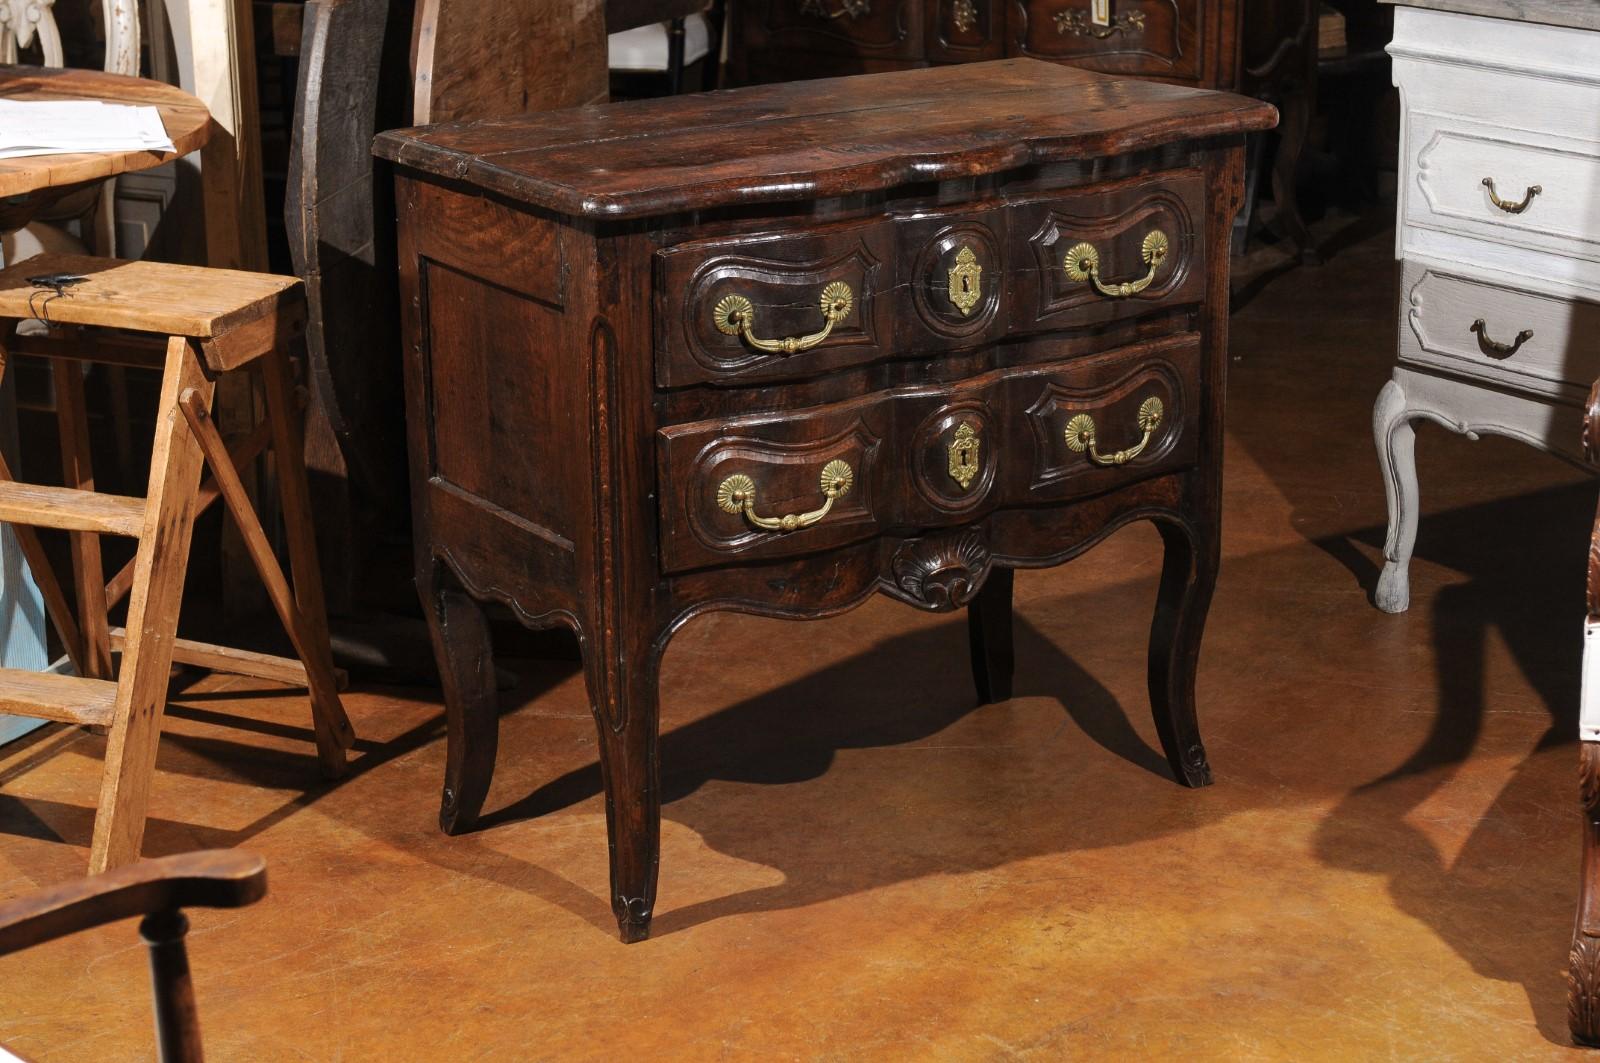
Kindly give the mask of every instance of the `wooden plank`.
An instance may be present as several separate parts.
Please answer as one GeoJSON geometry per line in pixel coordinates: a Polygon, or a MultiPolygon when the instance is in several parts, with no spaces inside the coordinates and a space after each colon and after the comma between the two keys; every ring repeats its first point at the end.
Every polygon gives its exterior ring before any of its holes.
{"type": "Polygon", "coordinates": [[[208,265],[224,268],[265,271],[268,267],[253,24],[248,0],[188,0],[189,39],[197,96],[211,113],[217,130],[202,152],[202,178],[206,225],[208,265]]]}
{"type": "Polygon", "coordinates": [[[139,855],[166,698],[172,651],[192,535],[194,507],[203,458],[187,420],[178,409],[178,396],[189,390],[209,398],[214,388],[189,342],[175,336],[169,342],[168,359],[158,411],[144,524],[131,595],[121,671],[93,837],[89,871],[94,874],[135,861],[139,855]]]}
{"type": "Polygon", "coordinates": [[[0,713],[85,725],[105,725],[111,722],[115,706],[116,684],[107,680],[20,669],[0,669],[0,713]]]}
{"type": "Polygon", "coordinates": [[[414,121],[419,124],[473,120],[542,111],[605,100],[609,91],[604,5],[597,0],[499,0],[493,4],[475,0],[418,0],[412,49],[414,121]]]}
{"type": "Polygon", "coordinates": [[[57,335],[31,336],[15,336],[10,343],[12,352],[41,357],[67,359],[116,366],[158,370],[163,367],[165,356],[165,337],[133,335],[123,336],[110,334],[102,330],[92,330],[76,334],[69,340],[57,335]]]}
{"type": "MultiPolygon", "coordinates": [[[[70,536],[78,618],[84,645],[83,674],[92,678],[109,679],[113,677],[107,628],[108,620],[101,546],[98,534],[88,531],[75,531],[70,536]]],[[[83,368],[77,361],[56,358],[52,363],[57,401],[57,417],[64,487],[93,494],[95,485],[91,458],[87,406],[84,393],[83,368]]],[[[142,517],[142,503],[138,508],[142,517]]]]}
{"type": "MultiPolygon", "coordinates": [[[[320,759],[326,772],[336,774],[345,770],[344,750],[353,745],[354,735],[337,694],[337,683],[333,676],[325,616],[319,616],[320,630],[296,602],[247,495],[198,388],[185,392],[179,403],[212,469],[213,475],[271,600],[298,656],[306,665],[320,759]]],[[[275,418],[274,442],[280,465],[280,485],[292,482],[297,471],[302,492],[304,483],[298,448],[288,445],[282,419],[275,418]]],[[[320,583],[305,577],[316,573],[296,565],[296,582],[307,603],[321,604],[320,583]],[[314,583],[314,594],[306,591],[314,583]]],[[[309,524],[288,511],[291,491],[284,491],[285,507],[293,555],[297,523],[309,537],[309,524]]],[[[269,416],[282,408],[269,400],[269,416]]],[[[273,357],[267,365],[281,364],[281,360],[273,357]]]]}
{"type": "MultiPolygon", "coordinates": [[[[265,679],[293,686],[306,687],[308,683],[305,666],[296,659],[193,640],[179,638],[174,640],[173,661],[216,671],[265,679]]],[[[113,651],[120,652],[126,640],[125,628],[114,627],[108,632],[113,651]]],[[[347,680],[339,678],[342,673],[335,669],[335,677],[342,687],[347,680]]]]}
{"type": "Polygon", "coordinates": [[[0,520],[17,525],[138,537],[141,533],[146,503],[141,499],[65,488],[8,481],[0,484],[0,520]]]}
{"type": "Polygon", "coordinates": [[[1600,6],[1593,0],[1380,0],[1378,2],[1465,14],[1477,15],[1590,30],[1600,30],[1600,6]]]}
{"type": "Polygon", "coordinates": [[[279,58],[298,57],[301,53],[301,34],[306,5],[299,2],[280,2],[276,0],[254,0],[253,11],[256,40],[266,42],[271,55],[279,58]]]}
{"type": "Polygon", "coordinates": [[[45,316],[54,324],[105,326],[149,333],[209,339],[279,315],[292,323],[298,278],[150,261],[125,261],[91,256],[50,253],[33,257],[0,272],[0,317],[23,319],[45,316]],[[28,279],[59,272],[86,277],[57,298],[28,279]]]}

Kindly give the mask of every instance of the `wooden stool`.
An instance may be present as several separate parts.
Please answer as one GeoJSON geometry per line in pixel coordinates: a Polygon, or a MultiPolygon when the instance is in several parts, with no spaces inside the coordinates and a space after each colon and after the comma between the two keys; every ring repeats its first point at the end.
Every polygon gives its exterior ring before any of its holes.
{"type": "Polygon", "coordinates": [[[341,775],[354,735],[338,696],[312,528],[287,343],[304,328],[304,306],[298,279],[150,262],[44,254],[0,272],[0,374],[8,349],[53,359],[66,487],[18,484],[0,458],[0,521],[10,522],[78,676],[0,669],[0,712],[110,728],[90,862],[92,874],[130,862],[139,856],[171,662],[177,661],[308,686],[319,758],[326,772],[341,775]],[[227,505],[299,658],[294,661],[175,637],[194,519],[220,496],[227,505]],[[147,496],[141,499],[94,493],[80,361],[163,369],[147,496]],[[266,399],[266,420],[230,451],[209,416],[218,374],[247,367],[259,369],[266,399]],[[295,588],[292,594],[237,472],[272,446],[295,588]],[[36,526],[71,532],[77,611],[76,623],[43,553],[36,526]],[[133,562],[104,583],[98,537],[101,533],[134,537],[139,543],[133,562]],[[16,323],[32,317],[51,325],[48,337],[14,336],[16,323]],[[125,594],[130,596],[125,629],[109,629],[107,613],[125,594]],[[62,275],[84,278],[57,291],[33,280],[62,275]],[[112,651],[121,650],[121,666],[113,682],[112,651]],[[210,465],[211,479],[201,485],[202,464],[210,465]]]}

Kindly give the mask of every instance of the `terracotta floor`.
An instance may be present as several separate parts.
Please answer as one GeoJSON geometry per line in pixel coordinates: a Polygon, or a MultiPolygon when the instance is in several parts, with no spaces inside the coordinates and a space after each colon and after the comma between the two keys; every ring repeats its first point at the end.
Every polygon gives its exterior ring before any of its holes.
{"type": "MultiPolygon", "coordinates": [[[[850,1059],[1535,1059],[1566,1053],[1563,968],[1577,881],[1576,732],[1584,544],[1596,490],[1572,469],[1510,443],[1419,431],[1425,507],[1409,615],[1386,617],[1371,606],[1384,509],[1368,424],[1394,345],[1391,234],[1352,224],[1326,268],[1275,272],[1273,251],[1256,252],[1235,329],[1224,567],[1200,673],[1201,717],[1218,786],[1192,793],[1171,783],[1147,714],[1143,651],[1160,556],[1153,529],[1132,527],[1064,569],[1019,576],[1018,698],[974,710],[962,619],[918,614],[881,598],[843,618],[804,626],[718,614],[692,623],[667,654],[664,681],[665,852],[654,939],[628,948],[614,938],[594,737],[580,682],[567,664],[533,668],[507,708],[490,827],[448,840],[433,825],[444,754],[439,707],[430,693],[364,689],[348,698],[362,740],[356,774],[319,790],[300,698],[237,680],[209,680],[176,704],[161,755],[147,852],[236,844],[266,856],[271,896],[251,910],[195,914],[192,953],[210,1054],[217,1060],[850,1059]]],[[[135,1060],[152,1053],[142,948],[128,923],[0,960],[0,1042],[40,1060],[135,1060]]],[[[103,742],[63,730],[0,761],[0,895],[11,896],[82,872],[103,742]]]]}

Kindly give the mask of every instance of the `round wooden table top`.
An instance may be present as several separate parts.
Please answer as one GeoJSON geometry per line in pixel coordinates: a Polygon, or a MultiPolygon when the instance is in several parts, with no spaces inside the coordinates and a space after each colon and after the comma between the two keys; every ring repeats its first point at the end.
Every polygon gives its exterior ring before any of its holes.
{"type": "MultiPolygon", "coordinates": [[[[157,107],[176,152],[137,151],[27,156],[0,160],[0,201],[48,189],[65,189],[124,173],[152,168],[201,148],[211,136],[212,124],[208,109],[198,99],[176,87],[145,79],[86,70],[0,64],[0,98],[15,100],[88,100],[157,107]]],[[[0,204],[0,211],[21,204],[0,204]]]]}

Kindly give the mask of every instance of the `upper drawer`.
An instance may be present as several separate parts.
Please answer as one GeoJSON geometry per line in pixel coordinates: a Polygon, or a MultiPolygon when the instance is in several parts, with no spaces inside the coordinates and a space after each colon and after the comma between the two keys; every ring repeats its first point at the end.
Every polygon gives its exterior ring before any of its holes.
{"type": "Polygon", "coordinates": [[[856,223],[691,241],[657,252],[655,318],[658,381],[665,387],[704,382],[753,383],[815,375],[884,358],[891,348],[894,326],[895,248],[892,222],[881,218],[856,223]]]}
{"type": "Polygon", "coordinates": [[[743,41],[737,46],[758,49],[791,49],[851,54],[864,58],[889,59],[921,59],[923,51],[923,0],[745,0],[740,17],[745,28],[743,41]]]}
{"type": "Polygon", "coordinates": [[[1600,144],[1522,130],[1514,131],[1451,116],[1413,112],[1409,121],[1410,166],[1415,184],[1406,194],[1405,221],[1411,225],[1434,228],[1575,258],[1600,261],[1600,144]]]}
{"type": "Polygon", "coordinates": [[[938,63],[959,63],[1004,57],[1004,4],[1008,0],[932,0],[927,4],[928,14],[926,59],[938,63]]]}
{"type": "Polygon", "coordinates": [[[1012,333],[1082,327],[1138,316],[1161,306],[1200,302],[1204,297],[1206,278],[1202,232],[1204,213],[1204,177],[1198,170],[1183,170],[1064,192],[1012,206],[1008,220],[1012,333]]]}
{"type": "Polygon", "coordinates": [[[1552,294],[1515,285],[1510,278],[1491,283],[1476,266],[1469,277],[1459,267],[1407,259],[1404,270],[1400,357],[1408,361],[1538,394],[1580,396],[1600,374],[1600,305],[1582,298],[1575,290],[1552,294]]]}
{"type": "Polygon", "coordinates": [[[1092,0],[1020,0],[1012,8],[1011,36],[1020,54],[1068,62],[1101,72],[1198,80],[1202,74],[1200,0],[1111,0],[1110,25],[1098,26],[1092,20],[1092,0]]]}

